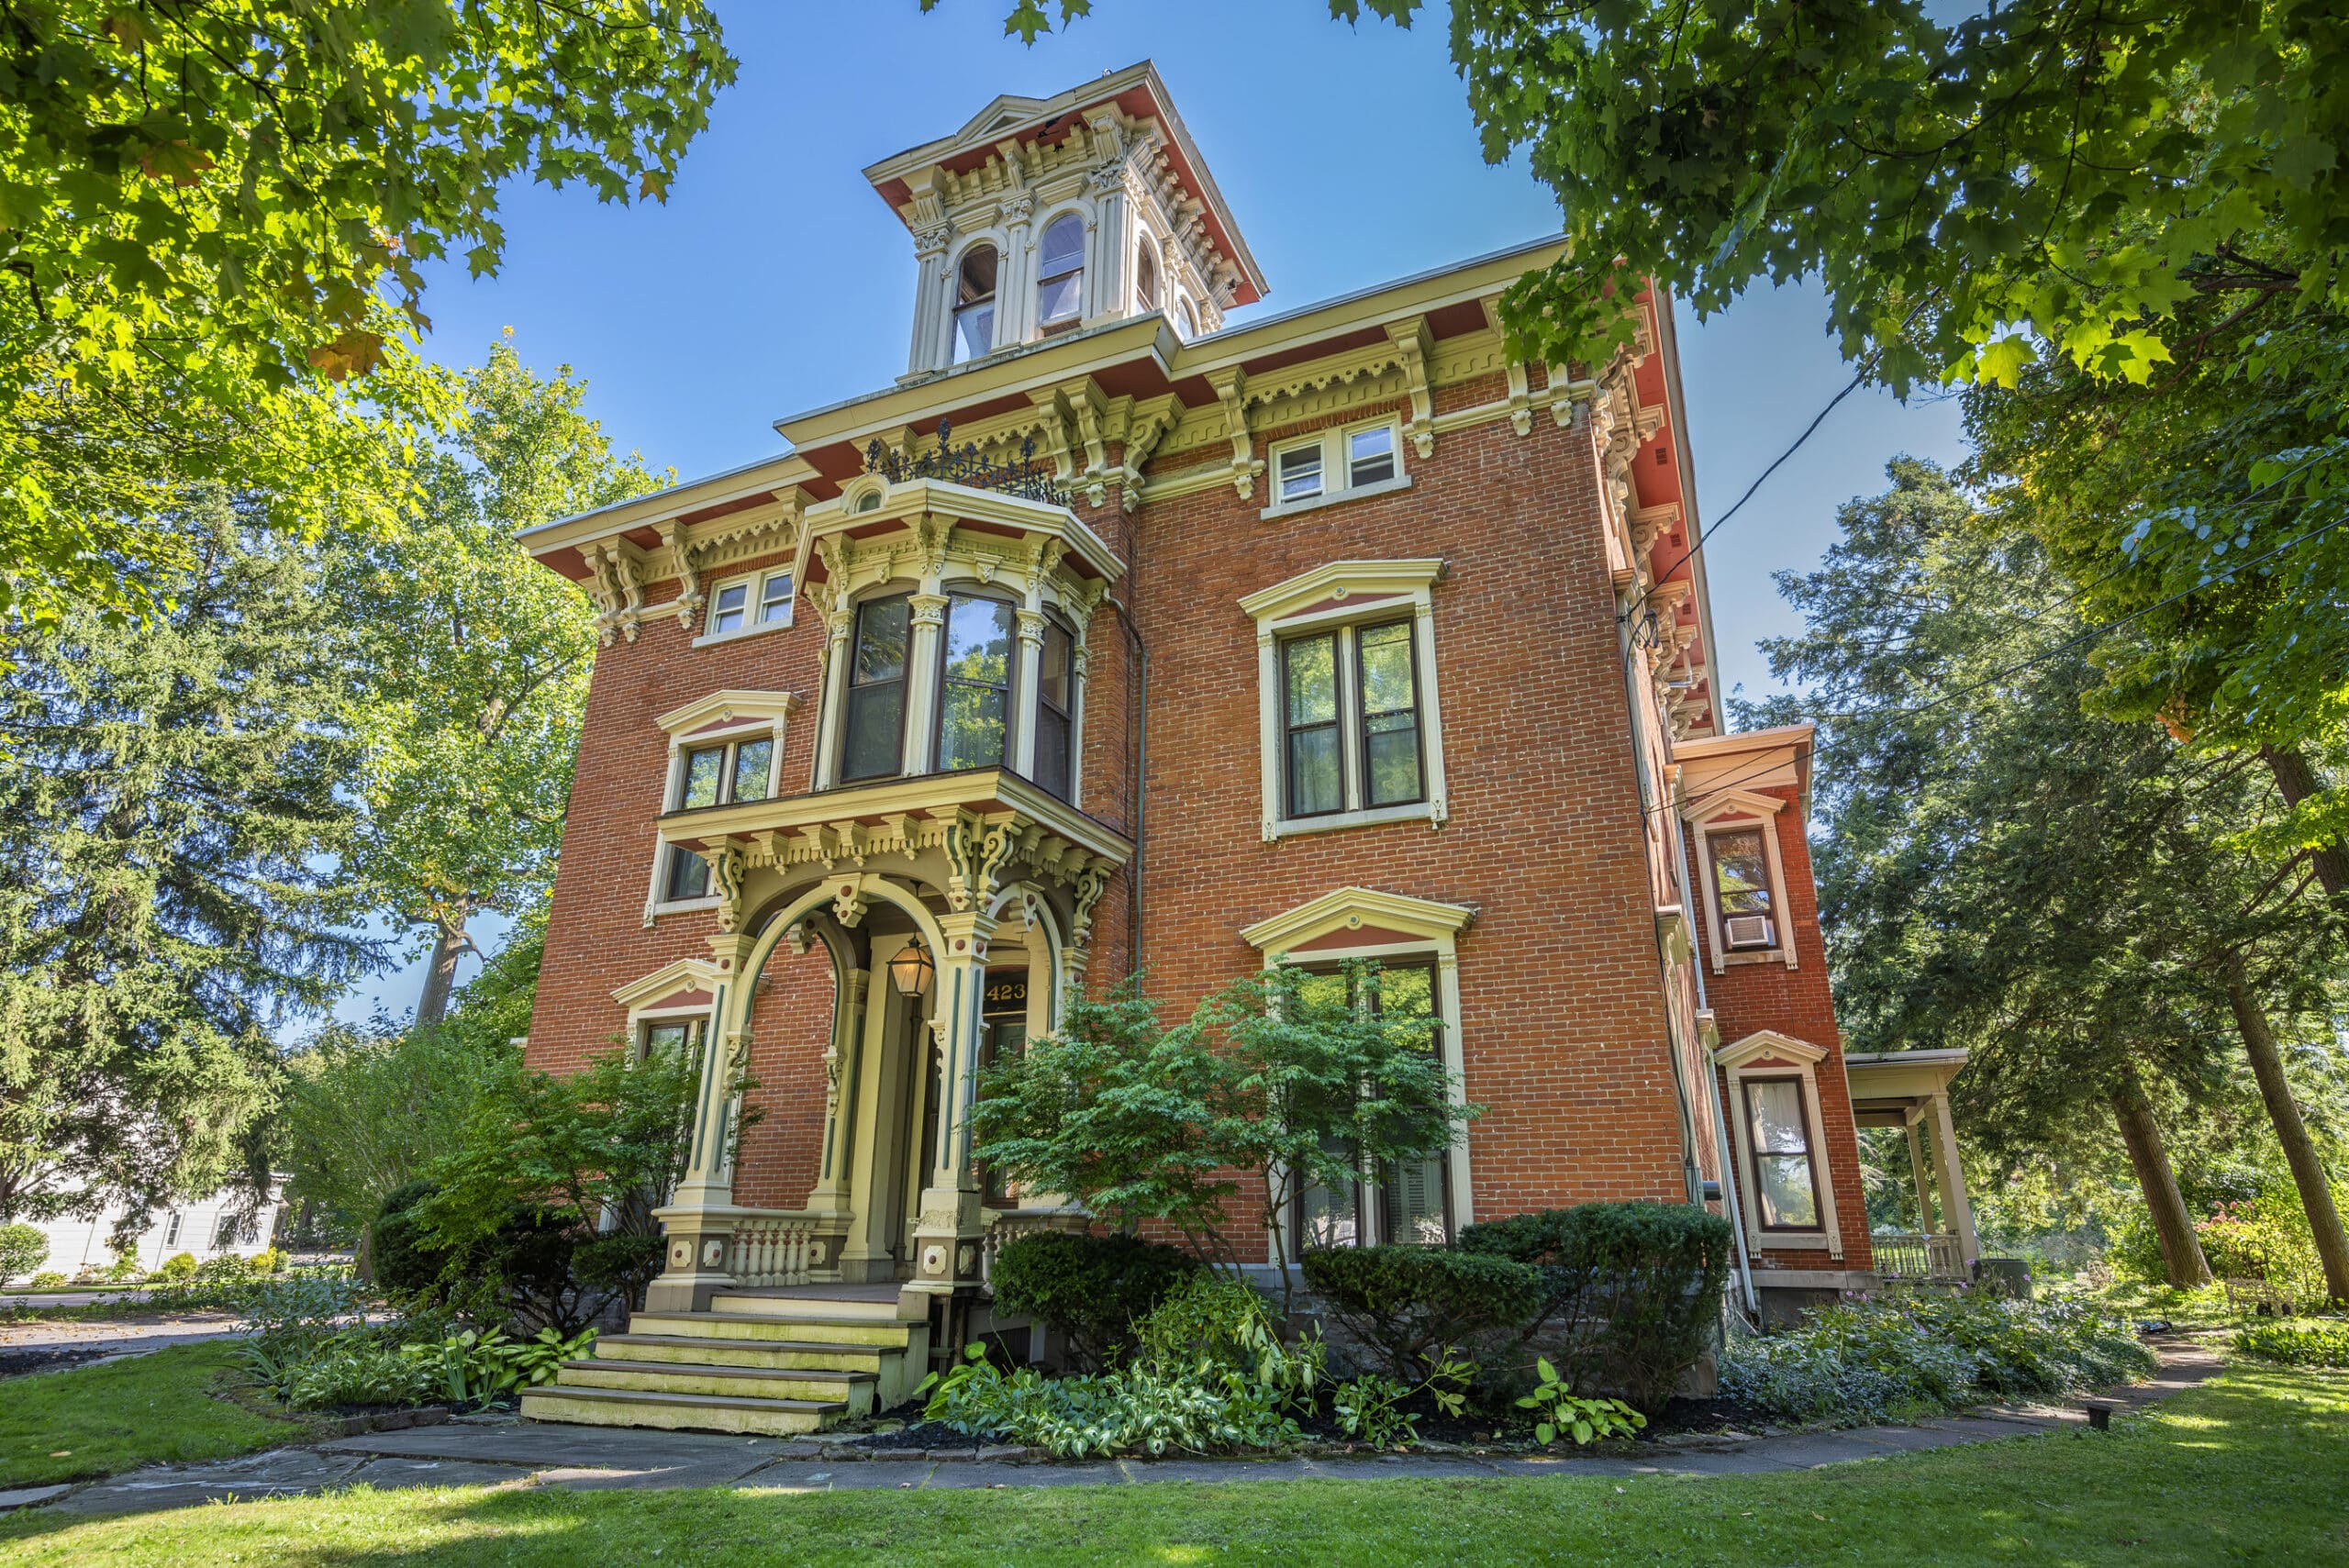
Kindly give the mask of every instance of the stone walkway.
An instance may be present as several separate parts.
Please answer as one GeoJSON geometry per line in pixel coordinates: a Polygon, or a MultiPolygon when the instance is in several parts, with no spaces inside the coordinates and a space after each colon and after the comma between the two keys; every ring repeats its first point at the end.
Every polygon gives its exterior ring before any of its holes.
{"type": "MultiPolygon", "coordinates": [[[[51,1512],[94,1515],[154,1511],[207,1502],[304,1495],[359,1484],[382,1488],[451,1485],[554,1486],[584,1490],[729,1486],[784,1492],[1110,1485],[1181,1481],[1215,1483],[1326,1478],[1715,1475],[1788,1471],[2003,1439],[2086,1423],[2085,1409],[2017,1405],[1901,1427],[1646,1444],[1629,1455],[1546,1457],[1418,1453],[1338,1459],[1111,1461],[1077,1463],[1020,1462],[1002,1450],[863,1451],[845,1443],[518,1422],[509,1418],[464,1418],[443,1425],[362,1436],[206,1464],[155,1466],[95,1484],[0,1493],[0,1509],[47,1503],[51,1512]]],[[[2203,1381],[2221,1364],[2213,1352],[2183,1341],[2162,1345],[2163,1368],[2153,1383],[2111,1393],[2116,1405],[2138,1407],[2203,1381]]]]}

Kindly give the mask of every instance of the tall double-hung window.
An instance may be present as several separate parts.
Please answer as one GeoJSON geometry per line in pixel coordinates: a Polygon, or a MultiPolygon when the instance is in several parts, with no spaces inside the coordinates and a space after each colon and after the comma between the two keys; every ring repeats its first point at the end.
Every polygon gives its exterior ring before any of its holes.
{"type": "Polygon", "coordinates": [[[1359,809],[1410,805],[1426,800],[1419,691],[1413,620],[1406,618],[1360,627],[1345,627],[1286,639],[1281,645],[1286,711],[1284,784],[1287,817],[1300,819],[1359,809]]]}
{"type": "Polygon", "coordinates": [[[1264,837],[1411,817],[1439,824],[1447,817],[1435,677],[1432,586],[1444,571],[1442,561],[1337,562],[1243,597],[1240,605],[1258,621],[1265,800],[1264,837]]]}
{"type": "MultiPolygon", "coordinates": [[[[1422,1158],[1361,1164],[1357,1178],[1336,1187],[1309,1186],[1298,1195],[1295,1220],[1297,1250],[1372,1243],[1441,1245],[1451,1240],[1448,1162],[1441,1152],[1422,1158]]],[[[1359,1007],[1402,1028],[1416,1046],[1439,1058],[1443,1055],[1436,965],[1431,962],[1390,962],[1375,973],[1322,972],[1305,976],[1301,992],[1306,1002],[1359,1007]]]]}

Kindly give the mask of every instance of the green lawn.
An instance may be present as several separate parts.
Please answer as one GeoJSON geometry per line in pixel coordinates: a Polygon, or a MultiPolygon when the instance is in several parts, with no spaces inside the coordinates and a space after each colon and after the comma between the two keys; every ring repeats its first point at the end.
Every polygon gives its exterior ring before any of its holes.
{"type": "Polygon", "coordinates": [[[236,1377],[227,1342],[171,1347],[139,1358],[0,1381],[0,1486],[17,1486],[120,1473],[146,1463],[217,1459],[303,1440],[310,1429],[299,1423],[265,1418],[214,1393],[236,1377]]]}
{"type": "Polygon", "coordinates": [[[825,1563],[1342,1562],[1809,1563],[2349,1563],[2349,1380],[2236,1369],[2102,1435],[2076,1431],[1800,1473],[1714,1479],[1379,1481],[786,1495],[749,1492],[365,1491],[94,1522],[35,1517],[0,1524],[0,1553],[15,1562],[197,1568],[215,1563],[330,1564],[825,1563]]]}

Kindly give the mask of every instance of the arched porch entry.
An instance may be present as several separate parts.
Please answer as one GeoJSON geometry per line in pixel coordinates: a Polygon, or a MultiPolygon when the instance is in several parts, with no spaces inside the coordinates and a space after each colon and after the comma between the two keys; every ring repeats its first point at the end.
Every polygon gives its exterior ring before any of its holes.
{"type": "Polygon", "coordinates": [[[671,1204],[660,1211],[669,1235],[666,1270],[648,1294],[649,1309],[699,1311],[726,1288],[824,1282],[889,1283],[942,1295],[977,1284],[986,1219],[983,1173],[974,1168],[967,1111],[991,1048],[1053,1028],[1085,959],[1081,940],[1108,870],[1082,862],[1056,880],[1033,864],[1020,880],[998,880],[1019,840],[980,822],[961,844],[918,845],[907,872],[846,866],[751,868],[718,851],[715,884],[730,892],[729,909],[755,909],[711,941],[715,984],[688,1168],[671,1204]],[[830,958],[835,1003],[823,1060],[824,1107],[815,1180],[803,1209],[770,1211],[735,1203],[736,1088],[756,1020],[762,974],[778,949],[804,953],[819,945],[830,958]],[[928,983],[909,995],[892,976],[892,963],[912,949],[928,957],[928,983]]]}

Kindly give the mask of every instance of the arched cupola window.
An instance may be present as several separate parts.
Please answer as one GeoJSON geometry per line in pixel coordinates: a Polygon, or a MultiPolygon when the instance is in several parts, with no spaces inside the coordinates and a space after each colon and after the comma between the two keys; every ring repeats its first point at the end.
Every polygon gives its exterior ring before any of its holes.
{"type": "Polygon", "coordinates": [[[1158,308],[1158,268],[1153,248],[1146,237],[1138,247],[1136,269],[1136,298],[1139,310],[1148,312],[1158,308]]]}
{"type": "Polygon", "coordinates": [[[1074,327],[1082,317],[1085,237],[1083,220],[1073,212],[1055,218],[1043,231],[1039,252],[1037,320],[1041,330],[1047,334],[1074,327]]]}
{"type": "Polygon", "coordinates": [[[957,362],[985,355],[993,347],[999,262],[998,253],[992,245],[980,244],[964,252],[958,270],[955,313],[955,358],[957,362]]]}

